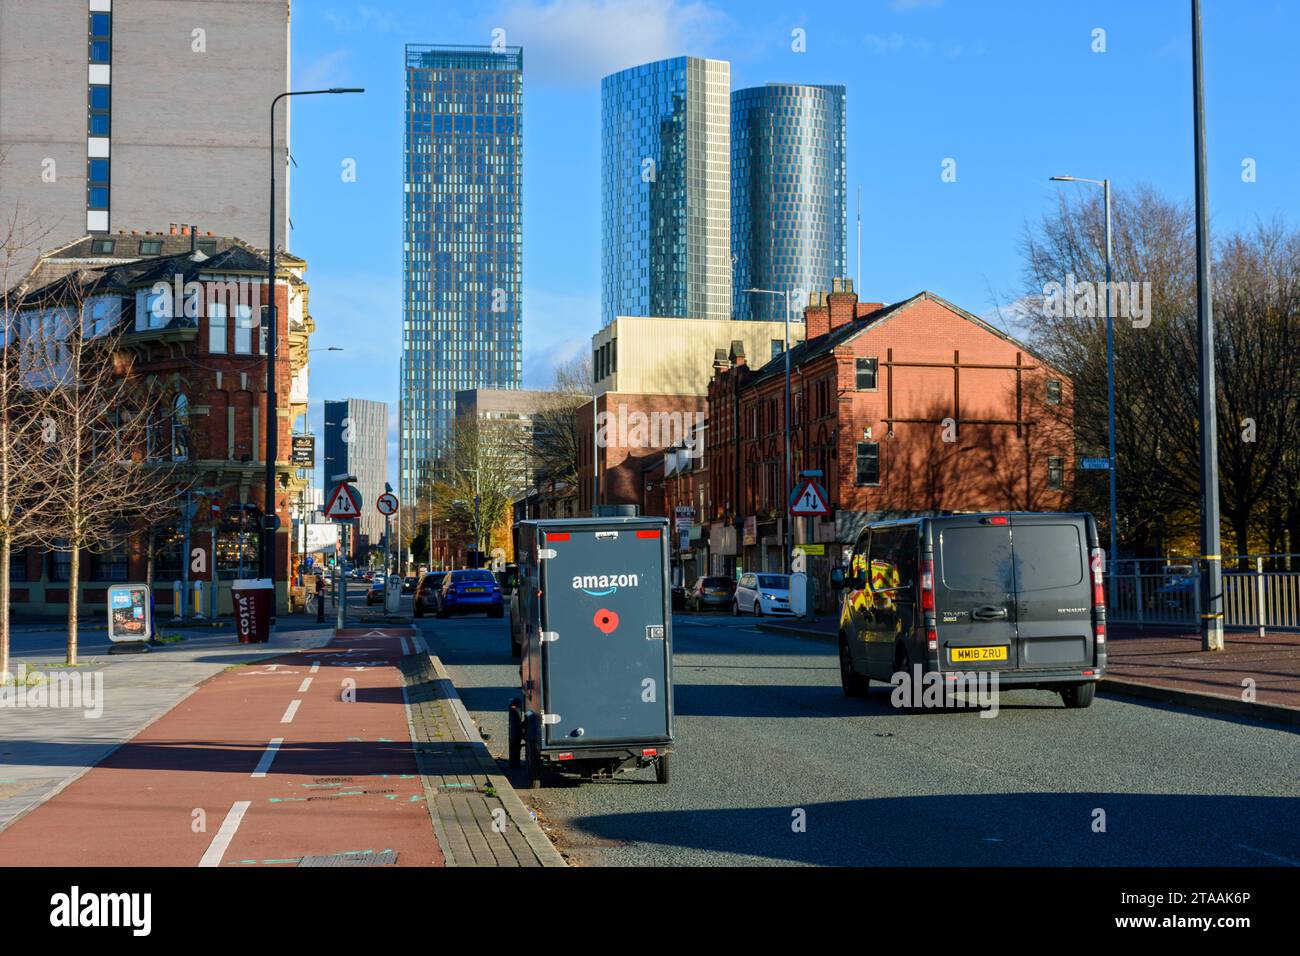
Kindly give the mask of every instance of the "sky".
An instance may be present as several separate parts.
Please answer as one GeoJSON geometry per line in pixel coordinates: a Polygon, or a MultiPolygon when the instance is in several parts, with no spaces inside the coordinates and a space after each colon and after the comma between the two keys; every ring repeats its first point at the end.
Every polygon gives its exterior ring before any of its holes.
{"type": "MultiPolygon", "coordinates": [[[[599,324],[599,78],[632,65],[684,54],[729,60],[733,90],[769,82],[834,83],[847,86],[848,261],[851,276],[857,273],[856,198],[861,189],[861,298],[892,303],[926,289],[1007,328],[1004,311],[1023,294],[1020,245],[1025,229],[1052,208],[1058,191],[1090,188],[1047,181],[1054,174],[1111,179],[1117,190],[1143,183],[1190,204],[1194,191],[1190,0],[854,0],[846,3],[689,0],[294,0],[291,27],[291,88],[362,86],[361,96],[299,98],[292,106],[291,250],[307,259],[314,348],[343,347],[313,354],[310,383],[312,428],[319,433],[323,399],[366,398],[390,402],[389,480],[395,482],[401,319],[404,44],[489,44],[498,28],[524,57],[523,387],[547,388],[554,365],[585,349],[599,324]]],[[[1203,28],[1211,236],[1289,216],[1300,206],[1300,125],[1293,121],[1300,76],[1300,4],[1286,0],[1203,0],[1203,28]]]]}

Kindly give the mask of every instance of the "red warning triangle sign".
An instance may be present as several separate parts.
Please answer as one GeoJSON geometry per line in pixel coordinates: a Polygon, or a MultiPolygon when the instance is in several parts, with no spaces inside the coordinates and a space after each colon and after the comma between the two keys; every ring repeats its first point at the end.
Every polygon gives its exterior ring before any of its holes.
{"type": "Polygon", "coordinates": [[[351,520],[360,516],[360,495],[346,482],[340,482],[333,490],[326,506],[325,513],[327,517],[333,520],[351,520]]]}

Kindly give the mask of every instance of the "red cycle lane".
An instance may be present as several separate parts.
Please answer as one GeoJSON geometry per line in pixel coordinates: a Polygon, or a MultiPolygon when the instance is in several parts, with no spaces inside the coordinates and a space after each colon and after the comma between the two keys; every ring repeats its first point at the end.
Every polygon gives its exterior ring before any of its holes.
{"type": "MultiPolygon", "coordinates": [[[[399,659],[413,649],[413,630],[342,631],[327,648],[303,651],[224,672],[199,687],[191,696],[51,799],[0,832],[0,865],[73,866],[292,866],[309,857],[396,863],[409,866],[442,865],[410,740],[399,659]]],[[[111,688],[106,688],[106,707],[112,707],[111,688]]]]}

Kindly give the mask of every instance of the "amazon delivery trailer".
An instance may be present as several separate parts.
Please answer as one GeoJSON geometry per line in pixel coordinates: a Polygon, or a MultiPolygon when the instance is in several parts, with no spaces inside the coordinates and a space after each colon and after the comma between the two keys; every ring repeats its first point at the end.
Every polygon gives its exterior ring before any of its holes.
{"type": "Polygon", "coordinates": [[[519,578],[511,639],[520,649],[521,696],[510,707],[510,765],[515,768],[526,751],[531,788],[540,786],[543,767],[598,778],[632,768],[654,766],[659,783],[668,783],[673,733],[668,520],[661,517],[594,518],[525,520],[517,523],[517,559],[519,578]]]}

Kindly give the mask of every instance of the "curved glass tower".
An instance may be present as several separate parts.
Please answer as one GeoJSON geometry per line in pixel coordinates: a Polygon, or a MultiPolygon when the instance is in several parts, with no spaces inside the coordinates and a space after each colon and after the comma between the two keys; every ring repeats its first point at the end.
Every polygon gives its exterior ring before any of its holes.
{"type": "Polygon", "coordinates": [[[728,319],[731,311],[728,114],[729,64],[724,61],[680,57],[635,67],[604,77],[601,84],[602,198],[602,325],[620,315],[728,319]]]}
{"type": "Polygon", "coordinates": [[[744,294],[743,289],[798,290],[802,300],[791,300],[792,313],[800,313],[811,291],[829,289],[833,277],[847,275],[846,98],[845,87],[777,83],[734,91],[731,97],[731,243],[733,258],[733,302],[735,319],[784,320],[785,300],[775,296],[744,294]]]}

